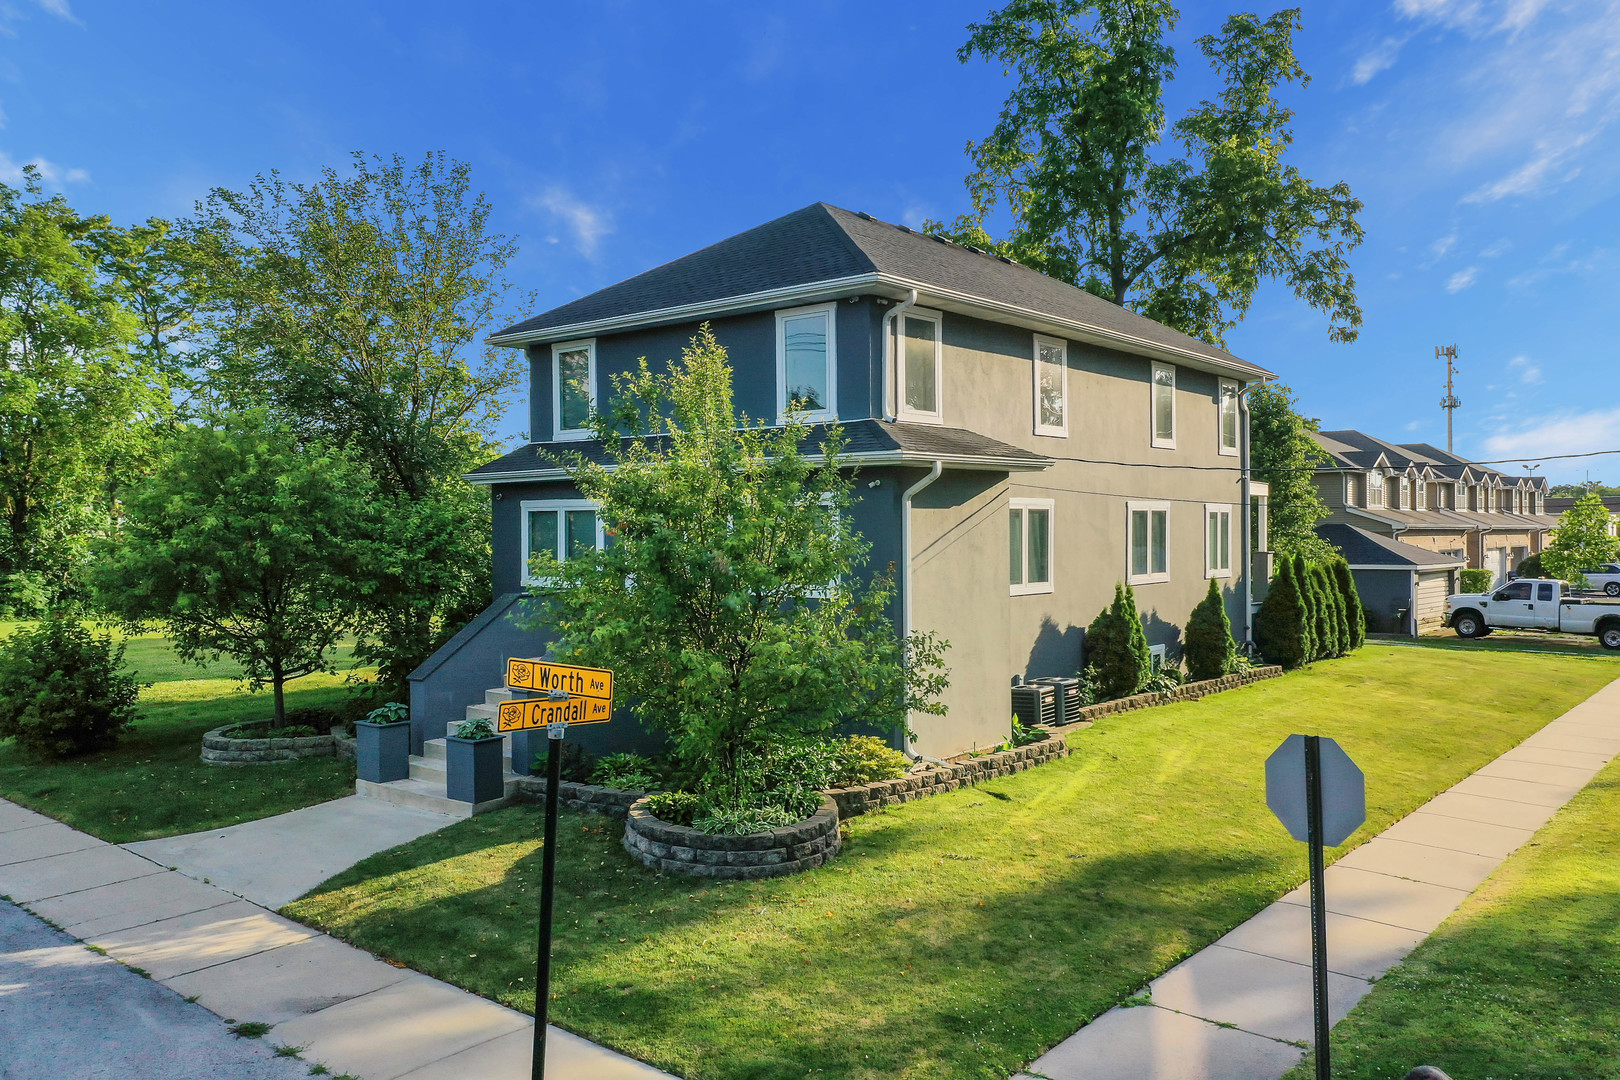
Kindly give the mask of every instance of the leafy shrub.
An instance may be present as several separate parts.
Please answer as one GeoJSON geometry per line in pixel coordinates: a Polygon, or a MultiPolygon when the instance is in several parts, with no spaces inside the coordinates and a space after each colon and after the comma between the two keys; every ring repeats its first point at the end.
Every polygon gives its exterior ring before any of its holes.
{"type": "Polygon", "coordinates": [[[797,815],[781,807],[769,805],[736,807],[708,807],[692,821],[692,827],[702,832],[717,835],[741,836],[768,831],[775,828],[796,823],[809,815],[797,815]]]}
{"type": "Polygon", "coordinates": [[[1255,620],[1255,631],[1257,642],[1267,662],[1292,670],[1306,661],[1308,640],[1305,628],[1307,613],[1302,601],[1294,569],[1294,561],[1285,557],[1281,562],[1255,620]]]}
{"type": "Polygon", "coordinates": [[[273,729],[268,721],[235,725],[219,733],[222,737],[230,739],[301,738],[317,736],[328,733],[306,724],[290,724],[278,729],[273,729]]]}
{"type": "Polygon", "coordinates": [[[1081,708],[1106,700],[1101,689],[1099,677],[1096,671],[1090,668],[1084,668],[1078,673],[1079,685],[1076,689],[1078,694],[1078,704],[1081,708]]]}
{"type": "Polygon", "coordinates": [[[1250,657],[1239,652],[1234,654],[1230,673],[1241,675],[1254,670],[1257,666],[1250,657]]]}
{"type": "Polygon", "coordinates": [[[1186,678],[1178,667],[1165,664],[1156,672],[1151,675],[1141,688],[1140,693],[1155,693],[1166,694],[1175,690],[1185,683],[1186,678]]]}
{"type": "Polygon", "coordinates": [[[1025,727],[1015,714],[1011,721],[1011,730],[1009,742],[1014,747],[1020,747],[1043,741],[1049,738],[1049,733],[1038,728],[1025,727]]]}
{"type": "Polygon", "coordinates": [[[491,738],[497,734],[491,721],[484,717],[480,717],[463,721],[457,726],[455,734],[457,738],[470,740],[491,738]]]}
{"type": "Polygon", "coordinates": [[[1524,578],[1540,579],[1548,576],[1545,570],[1540,553],[1530,555],[1521,561],[1516,568],[1517,577],[1524,578]]]}
{"type": "Polygon", "coordinates": [[[1190,616],[1185,633],[1183,650],[1190,678],[1197,680],[1217,679],[1231,672],[1237,647],[1232,636],[1230,621],[1216,579],[1211,579],[1205,599],[1197,605],[1190,616]]]}
{"type": "Polygon", "coordinates": [[[332,728],[342,722],[342,714],[340,710],[325,706],[308,706],[286,711],[286,722],[289,727],[306,727],[314,730],[315,734],[328,734],[332,728]]]}
{"type": "Polygon", "coordinates": [[[1489,570],[1481,569],[1463,569],[1460,576],[1460,588],[1463,593],[1484,593],[1489,591],[1493,580],[1493,575],[1489,570]]]}
{"type": "Polygon", "coordinates": [[[898,778],[905,775],[911,764],[905,754],[889,746],[881,739],[871,736],[851,736],[832,741],[834,766],[829,785],[836,787],[857,785],[898,778]]]}
{"type": "MultiPolygon", "coordinates": [[[[559,748],[561,760],[558,770],[563,781],[574,783],[590,783],[594,770],[595,758],[580,743],[563,740],[559,748]]],[[[538,776],[546,775],[548,767],[549,746],[535,754],[530,765],[531,774],[538,776]]]]}
{"type": "Polygon", "coordinates": [[[397,702],[390,702],[369,711],[362,720],[366,723],[380,725],[409,720],[409,709],[407,705],[397,702]]]}
{"type": "Polygon", "coordinates": [[[78,755],[111,747],[134,722],[141,683],[123,670],[124,645],[114,645],[110,636],[97,637],[74,619],[53,615],[31,629],[19,629],[0,648],[0,738],[12,738],[29,753],[58,757],[78,755]]]}
{"type": "Polygon", "coordinates": [[[618,753],[604,756],[598,760],[589,777],[589,783],[599,786],[627,790],[651,791],[661,786],[661,780],[655,765],[649,759],[634,753],[618,753]]]}
{"type": "Polygon", "coordinates": [[[664,791],[649,795],[644,803],[646,811],[660,820],[673,824],[692,826],[696,816],[703,808],[703,799],[695,793],[679,791],[664,791]]]}

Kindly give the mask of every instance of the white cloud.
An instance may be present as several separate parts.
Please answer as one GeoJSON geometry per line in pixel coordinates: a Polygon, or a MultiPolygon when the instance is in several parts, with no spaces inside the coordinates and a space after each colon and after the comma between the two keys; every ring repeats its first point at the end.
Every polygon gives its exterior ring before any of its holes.
{"type": "Polygon", "coordinates": [[[1521,382],[1532,385],[1539,384],[1544,381],[1541,367],[1533,362],[1526,356],[1520,355],[1508,360],[1508,367],[1517,371],[1521,382]]]}
{"type": "Polygon", "coordinates": [[[1458,238],[1454,232],[1445,236],[1437,239],[1430,245],[1430,249],[1436,259],[1443,257],[1454,247],[1458,238]]]}
{"type": "Polygon", "coordinates": [[[528,206],[547,212],[567,230],[573,234],[576,250],[587,259],[595,259],[601,239],[614,231],[611,215],[604,209],[592,206],[580,200],[562,187],[553,185],[525,200],[528,206]]]}
{"type": "Polygon", "coordinates": [[[1415,420],[1405,424],[1405,430],[1409,432],[1415,432],[1420,430],[1423,426],[1423,421],[1415,420]]]}
{"type": "Polygon", "coordinates": [[[1386,38],[1376,46],[1364,53],[1355,63],[1352,70],[1352,81],[1359,85],[1366,84],[1380,72],[1393,66],[1406,39],[1386,38]]]}
{"type": "Polygon", "coordinates": [[[1449,278],[1445,287],[1447,292],[1454,294],[1473,285],[1477,277],[1477,268],[1471,266],[1463,270],[1456,272],[1449,278]]]}
{"type": "Polygon", "coordinates": [[[24,166],[33,166],[38,172],[40,178],[47,186],[60,187],[70,184],[87,182],[91,179],[88,171],[80,168],[64,168],[38,156],[26,162],[18,162],[0,151],[0,181],[19,188],[25,180],[24,166]]]}
{"type": "Polygon", "coordinates": [[[1508,239],[1503,238],[1494,242],[1479,252],[1480,258],[1494,258],[1505,254],[1511,250],[1513,245],[1508,239]]]}
{"type": "Polygon", "coordinates": [[[1489,436],[1484,442],[1491,457],[1533,457],[1547,455],[1587,453],[1598,451],[1620,450],[1620,407],[1577,412],[1568,412],[1533,417],[1519,425],[1517,429],[1489,436]]]}

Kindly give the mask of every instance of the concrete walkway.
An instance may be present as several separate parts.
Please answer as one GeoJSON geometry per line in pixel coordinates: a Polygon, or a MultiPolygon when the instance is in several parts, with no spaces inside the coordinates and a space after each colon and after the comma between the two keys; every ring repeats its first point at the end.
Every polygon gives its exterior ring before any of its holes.
{"type": "MultiPolygon", "coordinates": [[[[533,1018],[385,961],[280,916],[225,889],[192,878],[136,852],[104,841],[0,799],[0,893],[127,965],[140,968],[178,997],[191,997],[219,1017],[274,1024],[268,1043],[301,1047],[305,1060],[368,1080],[415,1080],[467,1076],[517,1080],[528,1075],[533,1018]]],[[[559,1080],[650,1080],[667,1074],[554,1028],[548,1034],[548,1075],[559,1080]]],[[[296,873],[327,875],[325,854],[311,853],[309,830],[303,824],[283,834],[295,843],[283,848],[259,847],[258,860],[311,863],[283,879],[241,865],[223,870],[240,889],[274,899],[296,885],[296,873]]],[[[256,822],[261,839],[279,826],[256,822]]]]}
{"type": "MultiPolygon", "coordinates": [[[[1371,987],[1372,981],[1401,961],[1513,852],[1620,752],[1620,682],[1615,682],[1334,864],[1326,870],[1330,1014],[1336,1024],[1371,987]]],[[[1067,1080],[1272,1080],[1292,1068],[1313,1036],[1308,891],[1304,885],[1149,984],[1151,1004],[1112,1009],[1034,1062],[1023,1076],[1067,1080]]]]}

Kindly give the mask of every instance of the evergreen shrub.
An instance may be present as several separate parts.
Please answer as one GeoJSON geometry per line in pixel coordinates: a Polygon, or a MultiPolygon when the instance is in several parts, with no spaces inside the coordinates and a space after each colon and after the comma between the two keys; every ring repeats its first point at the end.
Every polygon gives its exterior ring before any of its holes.
{"type": "Polygon", "coordinates": [[[1219,678],[1231,672],[1236,649],[1226,608],[1216,580],[1211,578],[1206,598],[1191,613],[1184,636],[1183,653],[1190,679],[1199,681],[1219,678]]]}
{"type": "Polygon", "coordinates": [[[1279,567],[1255,620],[1256,641],[1266,661],[1290,669],[1296,668],[1307,661],[1306,613],[1301,597],[1293,560],[1285,558],[1279,561],[1279,567]]]}

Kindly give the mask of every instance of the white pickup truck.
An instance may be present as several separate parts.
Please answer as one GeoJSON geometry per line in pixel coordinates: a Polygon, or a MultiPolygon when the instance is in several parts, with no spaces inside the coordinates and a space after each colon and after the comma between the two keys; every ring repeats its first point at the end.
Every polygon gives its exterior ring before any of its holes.
{"type": "Polygon", "coordinates": [[[1452,595],[1446,600],[1447,623],[1462,638],[1482,638],[1495,629],[1532,629],[1571,634],[1595,634],[1604,648],[1620,651],[1620,603],[1571,597],[1566,582],[1544,579],[1517,579],[1489,593],[1452,595]]]}

